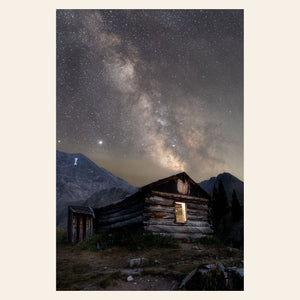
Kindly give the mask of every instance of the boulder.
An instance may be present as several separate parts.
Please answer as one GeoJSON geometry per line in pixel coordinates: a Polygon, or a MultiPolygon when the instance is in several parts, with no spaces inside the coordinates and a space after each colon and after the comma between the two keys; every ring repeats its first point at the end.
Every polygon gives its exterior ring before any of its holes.
{"type": "Polygon", "coordinates": [[[129,266],[130,268],[134,268],[138,267],[147,266],[149,263],[149,259],[145,258],[133,258],[135,259],[130,259],[129,262],[129,266]]]}

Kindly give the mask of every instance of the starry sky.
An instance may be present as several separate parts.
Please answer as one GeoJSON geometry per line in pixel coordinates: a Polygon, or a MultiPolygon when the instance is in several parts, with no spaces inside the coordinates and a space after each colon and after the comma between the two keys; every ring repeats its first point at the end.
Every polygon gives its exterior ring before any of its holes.
{"type": "Polygon", "coordinates": [[[185,170],[197,183],[223,172],[229,172],[243,181],[243,133],[244,129],[243,68],[243,10],[57,10],[56,31],[57,66],[56,143],[58,150],[73,153],[83,153],[99,165],[137,187],[185,170]]]}

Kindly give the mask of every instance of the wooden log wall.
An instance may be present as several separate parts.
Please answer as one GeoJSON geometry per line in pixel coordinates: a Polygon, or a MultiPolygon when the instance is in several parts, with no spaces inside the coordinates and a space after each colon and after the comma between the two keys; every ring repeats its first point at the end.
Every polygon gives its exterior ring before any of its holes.
{"type": "Polygon", "coordinates": [[[139,225],[143,226],[145,230],[150,232],[168,235],[172,235],[177,238],[185,238],[189,237],[196,238],[211,234],[213,234],[209,220],[208,199],[193,196],[168,193],[157,191],[151,191],[146,194],[139,192],[116,204],[101,208],[94,208],[95,217],[94,228],[96,233],[108,231],[112,229],[135,225],[139,225]],[[186,203],[187,223],[176,223],[175,210],[175,202],[181,202],[186,203]]]}
{"type": "Polygon", "coordinates": [[[143,215],[144,230],[165,235],[172,235],[177,238],[187,238],[189,237],[196,238],[211,234],[213,233],[209,219],[209,214],[208,201],[207,199],[184,195],[173,194],[162,192],[153,191],[145,197],[145,207],[143,215]],[[187,223],[176,223],[175,212],[175,202],[181,202],[186,203],[187,215],[187,223]]]}
{"type": "Polygon", "coordinates": [[[125,200],[113,205],[108,206],[103,208],[95,209],[94,210],[96,218],[94,224],[95,231],[96,233],[108,231],[112,229],[120,228],[133,225],[140,224],[142,225],[143,217],[144,201],[141,193],[138,192],[132,196],[125,199],[125,200]]]}

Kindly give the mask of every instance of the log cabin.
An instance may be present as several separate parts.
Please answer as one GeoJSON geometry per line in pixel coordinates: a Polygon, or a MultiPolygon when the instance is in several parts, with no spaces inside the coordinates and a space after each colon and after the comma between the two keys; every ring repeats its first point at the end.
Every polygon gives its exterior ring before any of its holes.
{"type": "Polygon", "coordinates": [[[134,194],[115,204],[101,208],[94,208],[95,218],[94,227],[95,233],[103,232],[118,228],[122,228],[132,226],[140,226],[147,232],[165,235],[170,235],[176,238],[197,238],[212,234],[213,232],[209,217],[209,204],[210,196],[195,182],[184,172],[162,179],[142,187],[134,194]]]}

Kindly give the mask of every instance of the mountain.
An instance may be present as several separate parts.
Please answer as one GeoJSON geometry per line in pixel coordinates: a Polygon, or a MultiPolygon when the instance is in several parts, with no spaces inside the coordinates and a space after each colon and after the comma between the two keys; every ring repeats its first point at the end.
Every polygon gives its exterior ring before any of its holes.
{"type": "Polygon", "coordinates": [[[67,228],[67,209],[68,205],[87,205],[95,207],[100,207],[120,201],[129,195],[135,193],[138,189],[132,186],[125,181],[102,168],[98,166],[84,155],[79,153],[77,154],[73,154],[57,151],[56,154],[56,211],[57,219],[56,226],[59,228],[67,228]]]}
{"type": "Polygon", "coordinates": [[[226,194],[230,204],[231,204],[232,196],[233,189],[235,189],[237,196],[237,197],[241,203],[243,203],[244,197],[244,183],[236,177],[229,173],[224,173],[220,174],[216,177],[212,177],[208,180],[203,181],[199,183],[198,183],[200,187],[204,189],[208,194],[212,196],[214,184],[216,184],[217,188],[220,181],[221,180],[224,186],[226,194]]]}

